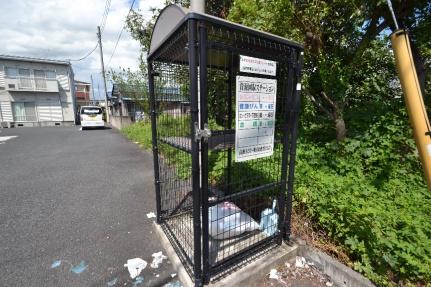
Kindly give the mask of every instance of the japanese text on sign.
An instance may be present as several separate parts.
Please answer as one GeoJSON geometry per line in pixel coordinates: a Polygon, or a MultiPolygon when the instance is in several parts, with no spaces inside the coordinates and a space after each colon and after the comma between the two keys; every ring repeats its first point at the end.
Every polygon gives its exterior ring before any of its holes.
{"type": "Polygon", "coordinates": [[[236,122],[235,145],[235,159],[237,162],[260,158],[269,156],[273,154],[274,142],[275,111],[276,105],[276,93],[277,81],[274,79],[269,79],[241,76],[236,76],[236,122]]]}
{"type": "Polygon", "coordinates": [[[258,58],[240,55],[240,72],[243,72],[259,74],[273,76],[277,75],[276,74],[276,63],[277,62],[258,58]]]}

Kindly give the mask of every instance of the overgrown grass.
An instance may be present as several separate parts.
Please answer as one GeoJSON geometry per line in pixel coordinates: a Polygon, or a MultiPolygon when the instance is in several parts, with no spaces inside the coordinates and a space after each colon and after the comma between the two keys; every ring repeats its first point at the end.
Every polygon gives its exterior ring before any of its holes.
{"type": "Polygon", "coordinates": [[[151,123],[148,121],[141,121],[143,122],[138,122],[131,125],[122,129],[121,132],[128,138],[133,141],[137,142],[141,145],[146,149],[152,149],[152,138],[151,123]]]}
{"type": "MultiPolygon", "coordinates": [[[[173,168],[176,172],[178,177],[181,179],[188,179],[191,175],[191,160],[190,156],[182,151],[159,141],[158,146],[161,156],[166,164],[173,168]]],[[[168,137],[188,137],[190,134],[190,117],[174,117],[164,114],[158,118],[158,123],[159,127],[157,131],[159,138],[168,137]]],[[[124,128],[120,131],[129,139],[136,142],[145,149],[152,150],[152,138],[151,121],[141,121],[124,128]]]]}

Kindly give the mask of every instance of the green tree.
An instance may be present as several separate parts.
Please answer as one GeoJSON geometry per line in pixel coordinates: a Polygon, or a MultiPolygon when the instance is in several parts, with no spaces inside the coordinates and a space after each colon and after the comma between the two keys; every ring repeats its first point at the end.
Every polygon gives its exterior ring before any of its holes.
{"type": "Polygon", "coordinates": [[[123,68],[117,71],[112,70],[108,72],[108,76],[111,81],[118,86],[118,89],[123,97],[128,97],[132,98],[135,103],[148,115],[149,113],[149,98],[148,83],[146,69],[142,69],[142,66],[145,66],[145,62],[141,62],[141,69],[135,72],[128,69],[123,68]]]}
{"type": "MultiPolygon", "coordinates": [[[[347,249],[354,268],[364,274],[379,286],[428,286],[431,279],[430,237],[429,226],[429,203],[431,198],[426,186],[402,98],[402,94],[388,37],[394,26],[385,1],[307,1],[273,0],[269,1],[235,0],[228,18],[234,21],[301,42],[306,47],[303,83],[304,102],[301,121],[302,129],[298,145],[295,186],[296,204],[303,205],[319,230],[325,232],[340,245],[347,249]]],[[[425,94],[430,91],[430,76],[422,73],[430,68],[431,29],[430,24],[430,1],[416,1],[394,0],[393,4],[401,27],[409,28],[412,38],[412,45],[417,51],[416,64],[421,68],[425,94]]]]}
{"type": "MultiPolygon", "coordinates": [[[[385,1],[363,1],[356,0],[316,1],[306,0],[300,1],[278,0],[266,1],[240,0],[233,4],[228,19],[304,43],[306,50],[305,63],[304,92],[313,103],[331,120],[336,132],[337,141],[345,140],[347,131],[346,124],[346,113],[359,98],[352,99],[351,89],[358,70],[358,65],[362,64],[364,52],[369,49],[372,42],[394,27],[385,1]]],[[[414,24],[423,29],[427,25],[417,24],[418,21],[422,23],[429,21],[426,16],[418,19],[418,15],[429,15],[429,1],[424,0],[404,1],[394,1],[394,6],[400,23],[408,28],[414,24]]],[[[376,65],[373,70],[377,71],[380,67],[376,65]]]]}
{"type": "MultiPolygon", "coordinates": [[[[145,53],[148,52],[150,45],[152,32],[156,21],[161,11],[161,9],[154,8],[151,10],[153,14],[150,20],[146,21],[142,15],[141,11],[132,11],[126,21],[127,27],[129,31],[134,39],[140,42],[143,54],[147,54],[145,53]]],[[[231,6],[232,0],[207,0],[205,4],[206,13],[212,15],[223,18],[226,18],[228,12],[231,6]]],[[[190,0],[165,0],[165,6],[172,4],[177,4],[183,7],[189,7],[190,3],[190,0]]]]}

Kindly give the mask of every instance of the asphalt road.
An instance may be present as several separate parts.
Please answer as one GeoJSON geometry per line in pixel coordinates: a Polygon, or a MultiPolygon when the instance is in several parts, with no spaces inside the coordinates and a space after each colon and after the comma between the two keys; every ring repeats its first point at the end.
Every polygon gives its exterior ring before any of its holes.
{"type": "Polygon", "coordinates": [[[152,157],[149,152],[140,150],[137,146],[121,136],[117,131],[109,129],[80,131],[78,127],[52,127],[48,128],[28,128],[0,129],[0,286],[160,286],[169,279],[172,272],[170,262],[165,260],[157,270],[150,267],[152,253],[163,250],[152,223],[155,219],[148,219],[146,214],[155,210],[155,198],[153,184],[152,157]],[[142,272],[143,284],[131,279],[124,265],[127,260],[138,256],[148,262],[147,268],[142,272]],[[5,136],[18,136],[11,139],[5,136]]]}

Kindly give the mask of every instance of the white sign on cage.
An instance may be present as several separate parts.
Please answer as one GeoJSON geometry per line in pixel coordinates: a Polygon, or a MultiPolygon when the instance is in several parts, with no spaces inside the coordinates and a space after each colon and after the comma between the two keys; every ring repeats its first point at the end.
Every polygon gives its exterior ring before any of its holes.
{"type": "Polygon", "coordinates": [[[270,79],[241,76],[236,76],[236,122],[235,145],[235,160],[238,162],[265,157],[273,155],[274,146],[274,134],[276,103],[276,95],[277,81],[274,79],[270,79]]]}
{"type": "Polygon", "coordinates": [[[259,74],[272,76],[276,76],[276,64],[278,64],[274,61],[263,59],[240,55],[240,72],[243,72],[259,74]]]}

